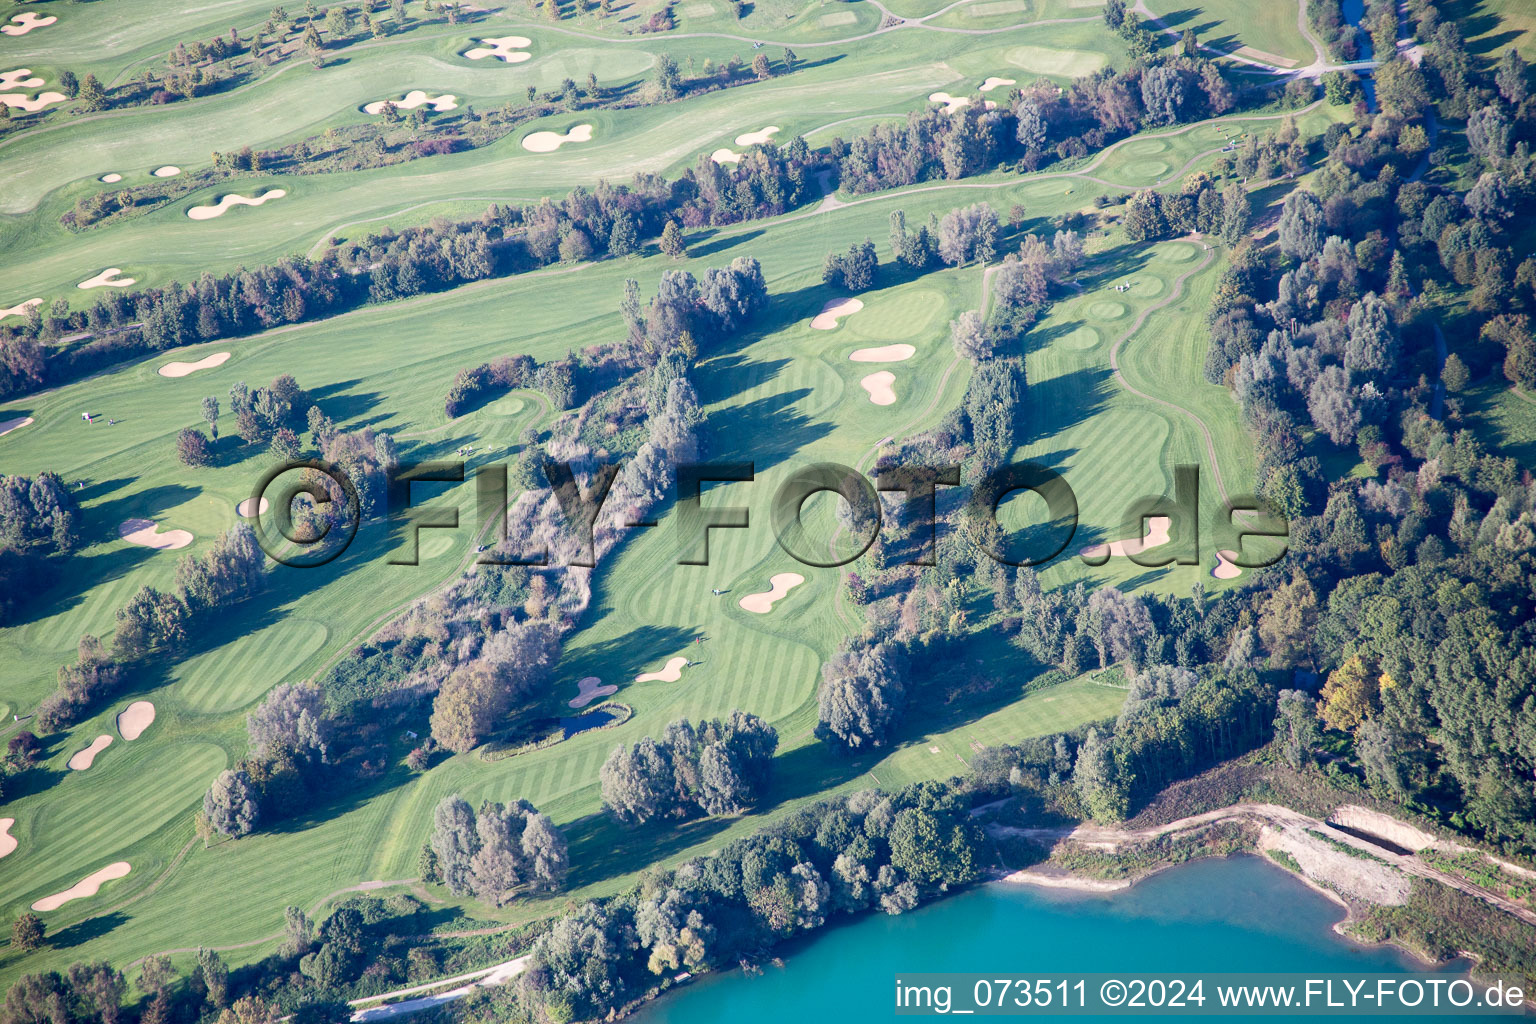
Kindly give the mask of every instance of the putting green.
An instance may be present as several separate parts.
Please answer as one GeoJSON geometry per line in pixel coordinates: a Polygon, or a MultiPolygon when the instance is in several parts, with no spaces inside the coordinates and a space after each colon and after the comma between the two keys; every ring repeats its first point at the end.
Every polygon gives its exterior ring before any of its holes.
{"type": "Polygon", "coordinates": [[[1089,349],[1099,344],[1102,339],[1100,332],[1092,326],[1084,325],[1060,337],[1060,343],[1074,349],[1081,350],[1089,349]]]}
{"type": "Polygon", "coordinates": [[[420,558],[424,560],[437,558],[455,549],[460,541],[457,531],[437,530],[431,530],[422,532],[420,540],[420,558]]]}
{"type": "Polygon", "coordinates": [[[1133,160],[1124,165],[1120,171],[1126,181],[1157,181],[1168,175],[1171,170],[1170,165],[1164,161],[1152,160],[1133,160]]]}
{"type": "Polygon", "coordinates": [[[1039,74],[1074,78],[1094,73],[1107,63],[1107,58],[1102,54],[1069,49],[1058,49],[1029,45],[1020,45],[1009,48],[1004,55],[1008,62],[1022,69],[1039,74]]]}
{"type": "Polygon", "coordinates": [[[1157,248],[1157,261],[1175,264],[1189,262],[1195,258],[1196,250],[1193,246],[1186,244],[1170,244],[1157,248]]]}
{"type": "MultiPolygon", "coordinates": [[[[947,304],[943,295],[933,289],[909,286],[878,293],[878,299],[866,297],[864,307],[857,316],[850,316],[844,319],[838,347],[846,345],[851,338],[869,339],[887,343],[894,341],[925,339],[941,328],[947,304]]],[[[829,339],[838,336],[828,332],[829,339]]]]}
{"type": "Polygon", "coordinates": [[[288,681],[307,658],[323,646],[328,637],[327,626],[311,620],[290,618],[243,637],[187,662],[177,674],[179,679],[178,696],[191,710],[208,713],[219,713],[234,710],[255,701],[273,686],[288,681]]]}
{"type": "Polygon", "coordinates": [[[1118,319],[1126,315],[1127,310],[1124,304],[1118,301],[1105,299],[1092,302],[1087,306],[1087,313],[1094,320],[1105,321],[1118,319]]]}
{"type": "Polygon", "coordinates": [[[485,413],[497,416],[512,416],[520,413],[527,407],[524,399],[515,395],[509,395],[486,404],[484,408],[485,413]]]}
{"type": "Polygon", "coordinates": [[[1138,298],[1148,299],[1160,296],[1167,290],[1166,283],[1159,277],[1145,272],[1132,279],[1130,294],[1138,298]]]}
{"type": "Polygon", "coordinates": [[[1167,139],[1159,138],[1149,138],[1132,140],[1119,147],[1119,153],[1124,156],[1145,157],[1167,152],[1169,148],[1169,143],[1167,139]]]}

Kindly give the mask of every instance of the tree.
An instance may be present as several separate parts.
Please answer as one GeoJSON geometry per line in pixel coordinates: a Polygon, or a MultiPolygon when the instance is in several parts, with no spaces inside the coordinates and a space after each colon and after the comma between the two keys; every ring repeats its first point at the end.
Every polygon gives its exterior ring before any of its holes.
{"type": "Polygon", "coordinates": [[[1373,713],[1376,704],[1377,684],[1371,677],[1361,656],[1355,655],[1346,661],[1330,674],[1321,692],[1321,698],[1317,703],[1317,715],[1328,728],[1352,732],[1373,713]]]}
{"type": "Polygon", "coordinates": [[[1453,394],[1459,393],[1466,388],[1470,380],[1470,376],[1467,366],[1457,353],[1450,353],[1447,358],[1441,372],[1441,379],[1447,391],[1453,394]]]}
{"type": "Polygon", "coordinates": [[[104,110],[111,104],[100,82],[93,73],[88,73],[80,84],[78,97],[83,110],[90,112],[104,110]]]}
{"type": "Polygon", "coordinates": [[[184,428],[177,435],[177,454],[180,461],[190,467],[199,467],[208,465],[212,459],[212,449],[208,436],[194,428],[184,428]]]}
{"type": "Polygon", "coordinates": [[[1258,626],[1259,636],[1269,650],[1272,663],[1279,668],[1292,668],[1309,653],[1317,616],[1317,602],[1315,592],[1305,577],[1298,577],[1276,588],[1261,609],[1258,626]]]}
{"type": "Polygon", "coordinates": [[[1246,189],[1239,183],[1231,182],[1223,190],[1221,196],[1222,203],[1221,226],[1220,233],[1223,241],[1229,246],[1235,246],[1247,235],[1251,219],[1251,205],[1246,189]]]}
{"type": "Polygon", "coordinates": [[[78,96],[79,88],[79,81],[76,75],[71,70],[64,70],[59,73],[59,83],[60,89],[68,98],[73,99],[78,96]]]}
{"type": "Polygon", "coordinates": [[[176,976],[170,957],[162,954],[146,956],[141,964],[139,987],[143,992],[158,994],[163,992],[175,980],[176,976]]]}
{"type": "Polygon", "coordinates": [[[1166,227],[1161,210],[1161,196],[1149,188],[1133,195],[1127,202],[1124,220],[1124,229],[1128,240],[1134,243],[1138,243],[1157,239],[1164,234],[1166,227]]]}
{"type": "Polygon", "coordinates": [[[684,258],[687,254],[685,241],[681,230],[675,220],[669,220],[663,230],[659,243],[661,251],[675,260],[684,258]]]}
{"type": "Polygon", "coordinates": [[[1321,253],[1326,233],[1325,217],[1322,205],[1316,195],[1304,189],[1297,189],[1288,194],[1283,204],[1278,226],[1279,242],[1282,251],[1299,261],[1308,260],[1321,253]]]}
{"type": "Polygon", "coordinates": [[[759,52],[754,58],[752,64],[753,71],[759,80],[765,80],[772,77],[772,71],[766,54],[759,52]]]}
{"type": "Polygon", "coordinates": [[[244,770],[226,770],[220,773],[204,798],[203,810],[213,828],[220,833],[236,838],[249,834],[254,828],[259,816],[255,790],[250,777],[244,770]]]}
{"type": "Polygon", "coordinates": [[[983,202],[949,212],[940,220],[938,234],[938,251],[943,260],[952,266],[962,266],[973,259],[986,263],[995,257],[999,225],[997,214],[990,204],[983,202]]]}
{"type": "Polygon", "coordinates": [[[950,325],[952,344],[957,355],[976,363],[991,357],[993,353],[993,342],[979,312],[968,310],[961,313],[950,325]]]}
{"type": "Polygon", "coordinates": [[[229,969],[216,951],[201,947],[197,953],[197,959],[193,974],[193,987],[200,986],[206,995],[208,1003],[215,1008],[221,1008],[228,1004],[229,969]]]}
{"type": "Polygon", "coordinates": [[[1112,30],[1119,31],[1126,19],[1126,7],[1125,0],[1107,0],[1103,13],[1104,21],[1112,30]]]}
{"type": "Polygon", "coordinates": [[[638,231],[633,217],[626,211],[621,211],[615,216],[610,233],[608,248],[610,254],[617,257],[626,257],[636,252],[639,247],[638,231]]]}
{"type": "Polygon", "coordinates": [[[1410,61],[1396,57],[1379,67],[1373,75],[1376,87],[1378,100],[1384,112],[1398,120],[1409,120],[1417,117],[1430,102],[1430,96],[1423,73],[1410,61]]]}
{"type": "Polygon", "coordinates": [[[433,829],[430,838],[430,846],[436,856],[440,875],[450,891],[456,895],[464,895],[471,892],[471,864],[480,847],[481,841],[474,812],[466,801],[456,794],[443,798],[435,808],[433,829]]]}
{"type": "Polygon", "coordinates": [[[1072,778],[1073,785],[1089,814],[1096,820],[1113,822],[1123,820],[1129,808],[1128,789],[1115,758],[1110,742],[1103,739],[1096,728],[1091,728],[1079,750],[1072,778]]]}
{"type": "Polygon", "coordinates": [[[22,914],[14,923],[11,942],[14,949],[23,952],[28,952],[39,948],[45,940],[45,925],[37,915],[29,911],[22,914]]]}
{"type": "Polygon", "coordinates": [[[219,400],[213,396],[206,396],[202,402],[202,413],[204,420],[208,423],[212,439],[217,441],[218,435],[217,423],[220,410],[219,400]]]}
{"type": "Polygon", "coordinates": [[[464,753],[474,748],[498,725],[510,705],[510,696],[495,670],[484,662],[475,662],[456,669],[443,683],[434,701],[431,722],[432,737],[440,744],[456,753],[464,753]]]}
{"type": "Polygon", "coordinates": [[[883,643],[867,647],[857,646],[841,651],[823,666],[821,686],[818,691],[818,724],[815,733],[824,740],[834,739],[850,749],[883,745],[906,709],[906,689],[901,667],[893,653],[883,643]]]}
{"type": "Polygon", "coordinates": [[[540,889],[555,890],[562,886],[569,868],[568,845],[564,834],[547,816],[531,809],[527,815],[521,838],[522,852],[528,871],[528,880],[540,889]]]}
{"type": "Polygon", "coordinates": [[[271,690],[259,706],[247,716],[249,747],[252,757],[264,758],[280,747],[320,762],[325,762],[331,722],[326,716],[324,695],[318,684],[306,683],[282,683],[271,690]]]}

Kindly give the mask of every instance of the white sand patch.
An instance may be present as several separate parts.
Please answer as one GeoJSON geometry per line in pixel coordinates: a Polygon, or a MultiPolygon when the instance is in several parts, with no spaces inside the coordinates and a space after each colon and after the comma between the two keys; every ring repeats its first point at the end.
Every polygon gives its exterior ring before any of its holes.
{"type": "Polygon", "coordinates": [[[95,896],[103,883],[124,877],[130,873],[132,867],[128,862],[120,861],[109,865],[93,873],[63,892],[33,902],[31,910],[43,912],[54,910],[73,900],[95,896]]]}
{"type": "Polygon", "coordinates": [[[24,93],[8,93],[0,94],[0,102],[13,109],[18,109],[24,112],[35,112],[43,109],[51,104],[64,102],[67,98],[64,94],[53,91],[47,91],[39,94],[34,98],[29,99],[24,93]]]}
{"type": "Polygon", "coordinates": [[[457,97],[451,93],[434,97],[421,90],[411,90],[400,100],[382,100],[369,103],[363,108],[366,113],[374,115],[382,113],[387,103],[392,102],[397,109],[410,110],[423,105],[431,105],[435,112],[445,112],[457,109],[457,97]]]}
{"type": "Polygon", "coordinates": [[[523,148],[531,152],[540,153],[554,152],[567,142],[584,142],[592,140],[593,126],[589,124],[581,124],[575,126],[563,135],[552,131],[543,131],[531,133],[522,140],[523,148]]]}
{"type": "Polygon", "coordinates": [[[11,21],[15,24],[0,26],[0,33],[12,36],[22,36],[35,29],[54,24],[58,18],[54,16],[41,16],[32,11],[12,16],[11,21]]]}
{"type": "Polygon", "coordinates": [[[101,176],[99,180],[104,183],[114,184],[122,181],[122,175],[114,172],[101,176]]]}
{"type": "Polygon", "coordinates": [[[29,309],[32,307],[41,305],[43,301],[41,298],[33,298],[8,308],[0,308],[0,321],[9,316],[26,316],[29,309]]]}
{"type": "Polygon", "coordinates": [[[983,93],[989,92],[1001,86],[1011,86],[1017,84],[1016,80],[997,77],[989,77],[979,86],[979,91],[983,93]]]}
{"type": "Polygon", "coordinates": [[[155,719],[155,708],[151,702],[141,700],[133,702],[116,717],[116,726],[123,739],[130,742],[136,740],[155,719]]]}
{"type": "Polygon", "coordinates": [[[17,848],[18,840],[9,834],[9,830],[14,824],[15,818],[0,818],[0,858],[7,856],[17,848]]]}
{"type": "Polygon", "coordinates": [[[849,359],[855,362],[895,362],[904,361],[912,357],[915,353],[915,347],[909,344],[893,344],[887,346],[859,349],[850,354],[849,359]]]}
{"type": "Polygon", "coordinates": [[[156,371],[160,376],[168,378],[180,378],[200,370],[216,367],[228,360],[231,354],[227,352],[217,352],[209,355],[195,362],[173,361],[162,366],[156,371]]]}
{"type": "Polygon", "coordinates": [[[896,377],[891,371],[879,371],[863,378],[860,382],[861,386],[869,393],[870,400],[873,404],[884,406],[893,405],[897,398],[893,388],[896,377]]]}
{"type": "Polygon", "coordinates": [[[248,498],[244,499],[237,504],[236,509],[238,515],[244,518],[250,518],[258,512],[263,515],[267,513],[269,506],[268,500],[263,496],[260,500],[259,510],[253,510],[252,503],[252,499],[248,498]]]}
{"type": "Polygon", "coordinates": [[[744,155],[728,148],[721,148],[714,151],[711,155],[711,160],[718,164],[739,163],[744,155]]]}
{"type": "Polygon", "coordinates": [[[1167,544],[1170,539],[1171,517],[1155,516],[1147,520],[1147,535],[1142,539],[1131,539],[1086,547],[1081,550],[1082,557],[1090,559],[1102,558],[1107,555],[1124,557],[1167,544]]]}
{"type": "Polygon", "coordinates": [[[757,131],[745,133],[736,137],[735,142],[736,146],[752,146],[769,142],[772,136],[782,130],[777,126],[768,126],[757,131]]]}
{"type": "Polygon", "coordinates": [[[113,739],[110,735],[103,734],[96,737],[90,745],[72,755],[66,765],[73,771],[83,771],[89,769],[99,753],[112,743],[113,739]]]}
{"type": "Polygon", "coordinates": [[[0,422],[0,437],[12,431],[28,425],[34,422],[33,417],[23,417],[0,422]]]}
{"type": "Polygon", "coordinates": [[[1237,557],[1237,553],[1229,550],[1218,550],[1217,555],[1217,564],[1211,573],[1214,578],[1221,579],[1232,579],[1241,576],[1241,568],[1232,562],[1237,557]]]}
{"type": "Polygon", "coordinates": [[[495,38],[482,38],[477,41],[488,45],[471,49],[465,52],[466,59],[475,60],[493,57],[508,63],[519,63],[529,60],[532,55],[524,50],[532,45],[532,40],[521,35],[495,38]]]}
{"type": "Polygon", "coordinates": [[[1286,68],[1293,68],[1300,62],[1245,45],[1235,50],[1236,54],[1259,62],[1286,68]]]}
{"type": "Polygon", "coordinates": [[[863,307],[862,301],[854,298],[839,300],[833,300],[826,303],[820,313],[811,320],[811,328],[819,330],[832,330],[838,327],[840,318],[860,311],[863,307]]]}
{"type": "Polygon", "coordinates": [[[572,708],[582,708],[596,698],[610,695],[617,692],[617,686],[611,685],[602,685],[599,677],[589,676],[582,679],[578,682],[579,692],[577,697],[570,700],[567,704],[572,708]]]}
{"type": "Polygon", "coordinates": [[[153,176],[163,178],[175,177],[182,173],[181,168],[175,165],[164,165],[155,169],[151,172],[153,176]]]}
{"type": "Polygon", "coordinates": [[[37,77],[31,77],[31,69],[19,69],[0,74],[0,90],[17,89],[37,89],[45,84],[45,80],[37,77]]]}
{"type": "Polygon", "coordinates": [[[259,206],[268,201],[286,196],[286,190],[274,187],[256,198],[249,198],[239,194],[228,194],[221,197],[217,204],[191,207],[187,212],[188,218],[196,220],[207,220],[220,216],[229,209],[237,205],[252,206],[259,206]]]}
{"type": "Polygon", "coordinates": [[[669,659],[660,671],[645,673],[635,676],[635,682],[640,683],[652,681],[674,682],[680,680],[682,668],[688,665],[688,658],[679,656],[669,659]]]}
{"type": "Polygon", "coordinates": [[[739,602],[740,607],[750,612],[761,614],[769,612],[775,603],[785,597],[790,589],[803,583],[805,578],[797,573],[787,572],[773,575],[769,580],[771,588],[769,591],[745,596],[739,602]]]}
{"type": "Polygon", "coordinates": [[[175,550],[190,545],[194,538],[193,534],[185,530],[172,529],[160,534],[158,525],[150,519],[129,519],[121,524],[119,529],[120,537],[131,544],[162,550],[175,550]]]}
{"type": "Polygon", "coordinates": [[[85,290],[103,286],[121,288],[130,286],[136,283],[136,279],[118,277],[122,272],[121,268],[112,267],[104,270],[98,274],[78,284],[77,288],[85,290]]]}
{"type": "MultiPolygon", "coordinates": [[[[953,114],[971,104],[971,100],[967,97],[957,97],[941,91],[930,94],[928,98],[930,102],[944,104],[944,113],[953,114]]],[[[995,109],[997,105],[993,100],[984,101],[985,109],[995,109]]]]}

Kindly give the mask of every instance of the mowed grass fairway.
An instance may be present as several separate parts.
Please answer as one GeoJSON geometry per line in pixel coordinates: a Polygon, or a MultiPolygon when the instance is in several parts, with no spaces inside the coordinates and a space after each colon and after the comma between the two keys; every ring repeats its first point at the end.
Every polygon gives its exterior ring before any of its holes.
{"type": "MultiPolygon", "coordinates": [[[[1148,186],[1174,190],[1185,173],[1211,166],[1227,137],[1208,122],[1136,138],[1073,166],[1034,175],[997,174],[809,206],[777,219],[689,232],[693,257],[679,264],[658,255],[557,267],[356,311],[330,320],[162,354],[0,408],[0,421],[30,415],[36,422],[0,438],[0,470],[80,481],[85,544],[19,624],[0,630],[1,708],[27,715],[47,695],[82,633],[110,636],[117,611],[141,585],[171,589],[181,554],[205,552],[270,463],[234,438],[227,392],[290,372],[343,428],[392,432],[407,459],[448,458],[474,444],[473,467],[515,458],[524,429],[546,429],[555,414],[543,396],[519,391],[449,422],[441,405],[455,370],[519,352],[544,360],[624,335],[618,303],[628,276],[649,296],[665,269],[703,270],[746,254],[762,260],[772,303],[758,326],[702,358],[694,376],[709,413],[711,457],[754,462],[756,481],[708,487],[706,504],[748,506],[755,529],[712,533],[710,566],[678,566],[675,517],[635,534],[596,572],[593,603],[532,714],[566,713],[580,678],[596,675],[636,712],[626,724],[501,761],[465,754],[412,774],[400,761],[413,743],[394,735],[384,776],[269,831],[205,848],[192,837],[192,816],[212,778],[246,751],[245,712],[278,682],[315,678],[420,596],[459,576],[474,556],[473,485],[417,487],[418,499],[460,508],[461,530],[424,533],[420,566],[388,565],[401,539],[370,521],[344,556],[318,570],[274,569],[266,593],[209,626],[186,659],[158,667],[74,729],[48,739],[45,766],[6,792],[19,849],[0,862],[0,916],[6,920],[116,859],[132,863],[130,875],[44,916],[55,944],[25,957],[0,951],[0,983],[84,958],[126,964],[153,952],[215,945],[241,963],[271,950],[287,904],[309,909],[364,881],[410,883],[435,803],[444,796],[534,802],[569,833],[572,892],[464,914],[509,923],[557,911],[569,899],[620,891],[645,867],[707,852],[802,803],[855,787],[895,785],[962,772],[973,750],[1113,717],[1125,692],[1082,678],[1024,695],[1031,677],[1001,635],[977,638],[980,661],[922,667],[934,679],[891,748],[848,759],[813,738],[820,665],[859,622],[836,569],[805,568],[780,549],[767,525],[774,490],[795,469],[823,460],[868,467],[881,440],[927,430],[962,400],[971,368],[952,353],[948,322],[983,303],[985,268],[974,265],[907,277],[890,268],[887,216],[901,207],[912,225],[970,202],[1026,206],[1025,231],[1051,232],[1051,219],[1148,186]],[[632,830],[602,815],[597,770],[614,745],[657,734],[673,719],[723,716],[737,707],[769,718],[781,736],[773,791],[754,815],[632,830]],[[885,267],[861,310],[826,332],[808,323],[835,294],[820,282],[823,256],[870,237],[885,267]],[[203,395],[225,401],[217,465],[192,471],[174,458],[175,433],[199,425],[203,395]],[[132,744],[117,738],[84,773],[64,765],[136,698],[156,704],[156,722],[132,744]],[[154,551],[119,540],[118,524],[133,517],[194,533],[184,551],[154,551]],[[763,616],[738,605],[787,570],[806,579],[763,616]],[[158,366],[228,351],[228,362],[177,380],[158,376],[158,366]],[[914,357],[891,364],[849,362],[855,348],[910,343],[914,357]],[[881,369],[893,373],[894,404],[874,405],[860,380],[881,369]],[[677,682],[633,682],[677,655],[691,660],[677,682]],[[977,674],[994,684],[979,705],[946,697],[977,674]]],[[[462,26],[428,25],[344,51],[349,60],[318,72],[302,63],[206,99],[55,122],[0,141],[0,245],[8,255],[0,306],[36,296],[91,302],[74,284],[111,265],[149,285],[270,261],[387,224],[401,226],[649,171],[673,174],[742,133],[773,124],[820,144],[924,107],[932,90],[968,95],[988,76],[1065,79],[1125,57],[1091,5],[1048,0],[943,13],[934,26],[962,25],[980,35],[908,27],[871,36],[881,19],[873,6],[759,3],[738,23],[722,0],[683,2],[678,34],[624,37],[634,19],[527,24],[520,9],[494,10],[462,26]],[[141,182],[156,165],[204,166],[210,149],[274,145],[362,119],[359,105],[419,87],[485,106],[594,71],[605,84],[636,85],[664,50],[681,63],[750,53],[751,39],[792,43],[805,67],[794,74],[666,106],[552,115],[485,149],[352,174],[254,176],[76,236],[56,220],[108,170],[141,182]],[[461,59],[471,39],[514,32],[532,37],[535,58],[520,66],[461,59]],[[287,198],[194,223],[186,207],[273,185],[287,198]],[[521,149],[523,134],[593,123],[594,140],[540,156],[521,149]]],[[[1209,578],[1215,544],[1203,525],[1220,504],[1202,423],[1229,493],[1252,489],[1251,450],[1224,390],[1201,382],[1205,310],[1223,255],[1195,238],[1135,247],[1107,220],[1079,279],[1026,339],[1028,433],[1017,455],[1059,468],[1077,493],[1084,523],[1047,584],[1083,579],[1182,594],[1209,578]],[[1146,570],[1119,559],[1095,569],[1073,557],[1081,546],[1134,533],[1124,514],[1132,497],[1169,493],[1179,463],[1201,466],[1202,565],[1146,570]],[[1131,388],[1114,378],[1112,351],[1131,388]]],[[[262,22],[270,4],[238,2],[219,9],[119,0],[108,15],[85,5],[47,4],[59,23],[0,43],[0,63],[52,76],[63,67],[117,81],[176,43],[262,22]]],[[[1250,132],[1278,127],[1276,115],[1221,119],[1250,132]]],[[[901,0],[891,10],[921,19],[944,5],[901,0]]],[[[1332,113],[1318,108],[1300,117],[1303,132],[1320,133],[1332,113]]],[[[1259,36],[1243,41],[1277,53],[1285,41],[1259,36]]]]}

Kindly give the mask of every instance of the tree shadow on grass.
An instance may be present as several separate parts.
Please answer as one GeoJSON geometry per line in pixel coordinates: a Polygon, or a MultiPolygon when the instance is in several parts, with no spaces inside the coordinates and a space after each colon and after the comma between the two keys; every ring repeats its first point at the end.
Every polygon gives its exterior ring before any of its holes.
{"type": "Polygon", "coordinates": [[[105,935],[128,920],[127,915],[119,911],[89,917],[48,937],[48,945],[56,949],[67,949],[76,947],[105,935]]]}

